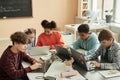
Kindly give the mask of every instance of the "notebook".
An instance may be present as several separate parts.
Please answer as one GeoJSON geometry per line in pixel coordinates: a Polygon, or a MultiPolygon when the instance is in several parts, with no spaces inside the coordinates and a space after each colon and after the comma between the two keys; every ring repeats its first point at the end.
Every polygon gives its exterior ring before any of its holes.
{"type": "Polygon", "coordinates": [[[100,74],[106,78],[116,77],[120,77],[120,71],[116,70],[102,70],[104,71],[99,71],[100,74]]]}
{"type": "Polygon", "coordinates": [[[88,71],[88,70],[92,70],[95,69],[95,66],[91,64],[90,65],[90,61],[86,61],[84,55],[81,53],[80,53],[74,49],[70,48],[72,55],[73,58],[75,63],[81,67],[82,68],[88,71]]]}
{"type": "Polygon", "coordinates": [[[66,72],[67,69],[66,68],[65,64],[63,62],[59,61],[54,61],[50,66],[46,73],[45,73],[44,77],[49,76],[56,78],[56,80],[86,80],[86,78],[84,78],[81,74],[77,73],[78,74],[69,78],[61,78],[59,77],[62,72],[66,72]]]}
{"type": "Polygon", "coordinates": [[[50,46],[43,46],[39,47],[32,47],[29,53],[30,53],[31,57],[32,56],[45,55],[49,54],[50,46]]]}

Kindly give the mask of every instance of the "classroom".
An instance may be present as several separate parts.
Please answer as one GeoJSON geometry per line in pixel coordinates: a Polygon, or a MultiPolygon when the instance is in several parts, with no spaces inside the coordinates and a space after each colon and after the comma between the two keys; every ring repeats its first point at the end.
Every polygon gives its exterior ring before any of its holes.
{"type": "Polygon", "coordinates": [[[0,80],[119,80],[120,78],[120,22],[120,18],[119,11],[120,7],[119,4],[120,0],[10,0],[0,0],[0,80]]]}

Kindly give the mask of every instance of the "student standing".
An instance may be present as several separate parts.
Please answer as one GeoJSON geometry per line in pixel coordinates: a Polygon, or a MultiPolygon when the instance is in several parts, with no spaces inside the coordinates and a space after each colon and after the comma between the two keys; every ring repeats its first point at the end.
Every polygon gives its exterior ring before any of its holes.
{"type": "Polygon", "coordinates": [[[8,47],[3,53],[0,59],[0,80],[18,80],[16,79],[24,80],[28,80],[26,76],[26,72],[27,73],[38,68],[42,67],[41,63],[43,62],[40,60],[38,60],[31,58],[27,55],[25,53],[28,41],[28,38],[26,34],[22,32],[16,32],[14,33],[13,33],[10,37],[13,44],[14,45],[8,46],[8,47]],[[32,65],[25,68],[22,67],[22,60],[28,62],[32,64],[32,65]]]}
{"type": "Polygon", "coordinates": [[[57,24],[53,21],[50,22],[46,20],[43,20],[41,23],[42,27],[44,28],[44,32],[39,35],[36,46],[50,46],[51,49],[54,49],[54,45],[58,45],[63,47],[64,45],[64,44],[61,34],[59,32],[55,31],[56,25],[57,24]]]}

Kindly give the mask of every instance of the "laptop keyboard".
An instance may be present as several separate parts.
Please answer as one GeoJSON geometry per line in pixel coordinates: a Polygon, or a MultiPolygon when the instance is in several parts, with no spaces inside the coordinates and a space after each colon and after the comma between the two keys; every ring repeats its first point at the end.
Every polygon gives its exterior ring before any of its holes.
{"type": "Polygon", "coordinates": [[[39,72],[45,73],[48,69],[51,64],[50,60],[45,60],[47,61],[44,61],[42,65],[43,67],[42,68],[38,68],[38,69],[32,71],[32,72],[36,72],[34,73],[39,72]]]}

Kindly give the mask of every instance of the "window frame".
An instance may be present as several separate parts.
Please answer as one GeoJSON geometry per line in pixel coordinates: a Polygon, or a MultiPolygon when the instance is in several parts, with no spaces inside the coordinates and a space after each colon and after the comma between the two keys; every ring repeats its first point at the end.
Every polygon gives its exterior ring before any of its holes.
{"type": "MultiPolygon", "coordinates": [[[[115,19],[116,13],[117,1],[118,0],[113,0],[113,16],[112,14],[113,17],[112,22],[119,23],[120,23],[120,22],[119,22],[115,19]]],[[[102,13],[101,17],[104,21],[105,20],[104,17],[104,1],[106,0],[102,0],[102,13]]]]}

